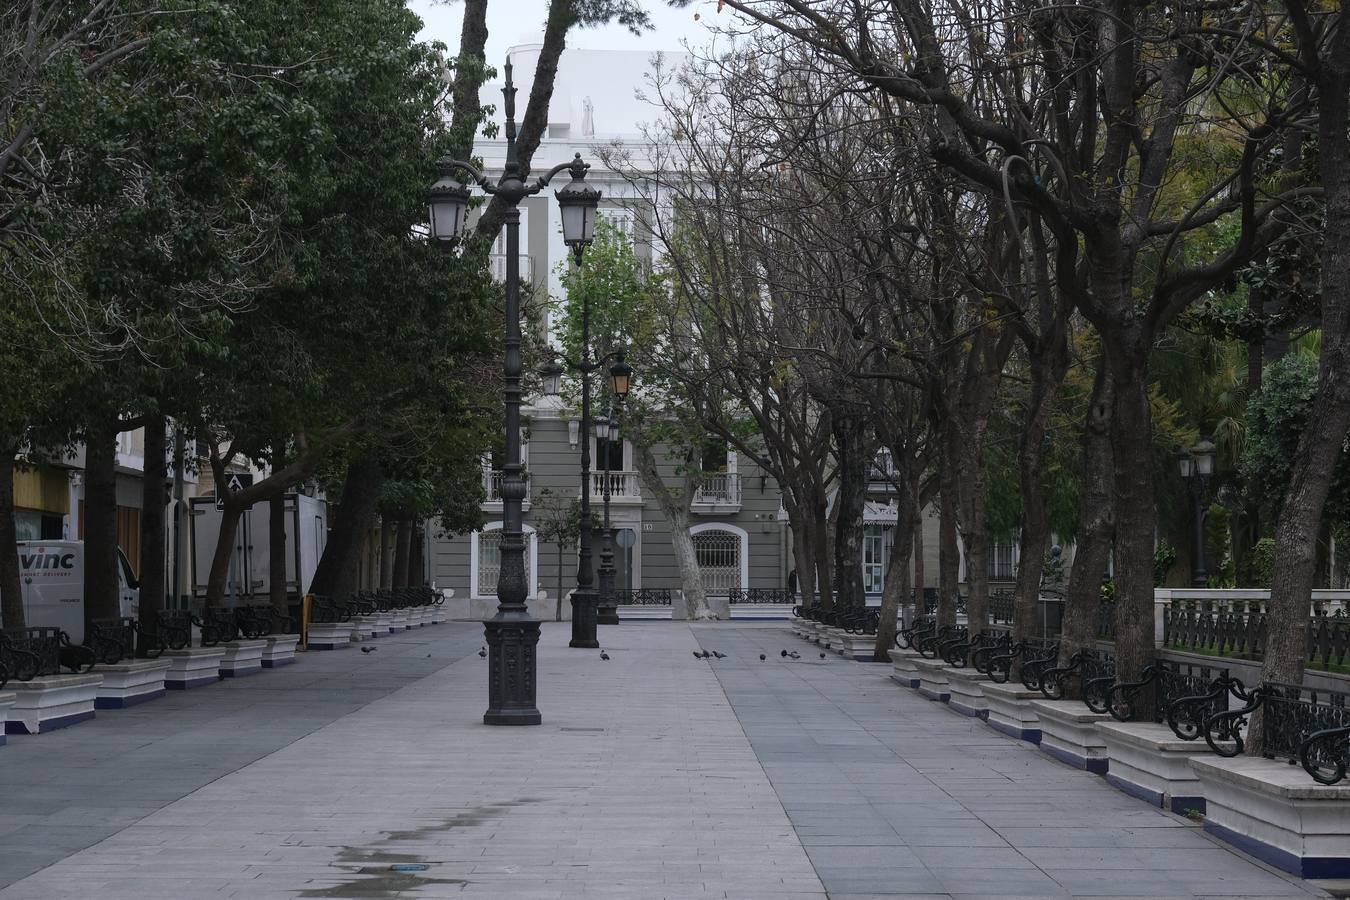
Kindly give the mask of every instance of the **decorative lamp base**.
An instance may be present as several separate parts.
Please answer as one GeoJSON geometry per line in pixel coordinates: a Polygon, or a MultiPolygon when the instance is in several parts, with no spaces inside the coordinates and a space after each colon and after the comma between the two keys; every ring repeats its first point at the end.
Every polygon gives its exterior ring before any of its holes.
{"type": "Polygon", "coordinates": [[[486,725],[540,725],[543,718],[536,706],[536,655],[541,623],[522,613],[514,616],[500,613],[485,623],[485,638],[488,650],[489,684],[489,707],[482,719],[486,725]]]}
{"type": "Polygon", "coordinates": [[[620,624],[616,602],[610,601],[599,604],[597,607],[597,625],[616,625],[620,624]]]}
{"type": "Polygon", "coordinates": [[[572,597],[572,637],[569,643],[570,648],[595,649],[599,647],[597,636],[597,599],[593,592],[576,591],[572,597]]]}

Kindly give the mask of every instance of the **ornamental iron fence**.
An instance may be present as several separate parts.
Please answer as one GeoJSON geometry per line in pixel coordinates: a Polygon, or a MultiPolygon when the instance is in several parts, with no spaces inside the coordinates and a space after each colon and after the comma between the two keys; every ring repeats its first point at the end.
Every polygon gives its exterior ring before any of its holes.
{"type": "Polygon", "coordinates": [[[735,589],[728,592],[729,603],[733,605],[782,604],[790,603],[793,596],[789,591],[781,589],[752,588],[747,590],[735,589]]]}
{"type": "Polygon", "coordinates": [[[617,605],[636,606],[659,606],[672,605],[672,593],[671,589],[646,588],[639,588],[635,589],[616,589],[613,593],[617,605]]]}
{"type": "MultiPolygon", "coordinates": [[[[1202,609],[1192,605],[1181,606],[1174,604],[1165,609],[1163,619],[1163,645],[1170,649],[1241,658],[1258,659],[1262,658],[1268,625],[1268,615],[1263,612],[1238,612],[1231,609],[1202,609]]],[[[1306,663],[1312,668],[1328,669],[1346,666],[1350,661],[1350,618],[1338,616],[1313,616],[1308,623],[1306,663]]]]}

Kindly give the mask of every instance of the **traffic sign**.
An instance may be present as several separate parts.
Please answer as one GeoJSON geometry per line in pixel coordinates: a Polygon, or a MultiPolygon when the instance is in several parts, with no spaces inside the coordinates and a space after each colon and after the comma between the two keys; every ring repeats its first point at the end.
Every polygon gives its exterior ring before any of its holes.
{"type": "Polygon", "coordinates": [[[224,490],[234,494],[254,484],[254,477],[252,473],[229,473],[223,491],[217,491],[216,509],[224,510],[224,490]]]}

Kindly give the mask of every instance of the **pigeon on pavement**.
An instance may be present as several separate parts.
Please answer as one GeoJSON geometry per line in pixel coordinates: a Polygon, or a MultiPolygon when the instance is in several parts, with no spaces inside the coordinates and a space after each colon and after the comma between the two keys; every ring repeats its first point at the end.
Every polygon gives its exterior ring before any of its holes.
{"type": "Polygon", "coordinates": [[[372,647],[362,647],[361,650],[362,653],[368,653],[373,652],[378,648],[372,647]]]}
{"type": "Polygon", "coordinates": [[[607,661],[611,659],[611,658],[606,651],[602,650],[600,654],[600,658],[607,661]]]}
{"type": "Polygon", "coordinates": [[[724,654],[718,651],[713,651],[713,654],[716,658],[721,659],[726,658],[726,654],[724,654]]]}
{"type": "Polygon", "coordinates": [[[695,659],[701,659],[704,657],[697,651],[691,651],[695,659]]]}
{"type": "Polygon", "coordinates": [[[766,655],[762,653],[760,654],[759,655],[759,659],[762,661],[766,660],[766,655]]]}
{"type": "Polygon", "coordinates": [[[780,650],[780,656],[784,658],[788,657],[788,651],[784,650],[780,650]]]}
{"type": "Polygon", "coordinates": [[[826,658],[826,654],[823,652],[819,653],[819,658],[823,660],[824,659],[826,658]]]}
{"type": "Polygon", "coordinates": [[[487,658],[487,650],[485,646],[478,651],[478,656],[481,658],[487,658]]]}
{"type": "Polygon", "coordinates": [[[795,651],[788,654],[790,658],[795,659],[801,659],[800,654],[795,651]]]}

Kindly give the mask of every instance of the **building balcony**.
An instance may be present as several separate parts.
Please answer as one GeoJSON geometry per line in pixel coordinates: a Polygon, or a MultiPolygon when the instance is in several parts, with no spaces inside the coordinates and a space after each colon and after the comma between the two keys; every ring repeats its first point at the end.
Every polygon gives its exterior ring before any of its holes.
{"type": "Polygon", "coordinates": [[[611,471],[607,473],[601,471],[591,473],[591,502],[603,502],[607,478],[611,504],[638,504],[642,503],[640,476],[634,471],[611,471]]]}
{"type": "MultiPolygon", "coordinates": [[[[482,510],[490,512],[500,512],[504,509],[501,488],[504,474],[502,470],[483,469],[483,479],[485,499],[482,505],[482,510]]],[[[530,509],[530,502],[527,479],[527,492],[522,504],[522,511],[530,509]]]]}
{"type": "Polygon", "coordinates": [[[738,473],[720,473],[707,476],[705,482],[696,492],[691,504],[691,512],[696,514],[713,515],[722,515],[736,513],[741,509],[741,481],[738,473]]]}

